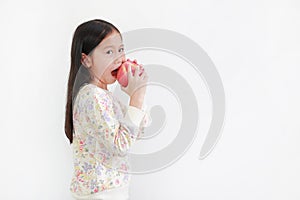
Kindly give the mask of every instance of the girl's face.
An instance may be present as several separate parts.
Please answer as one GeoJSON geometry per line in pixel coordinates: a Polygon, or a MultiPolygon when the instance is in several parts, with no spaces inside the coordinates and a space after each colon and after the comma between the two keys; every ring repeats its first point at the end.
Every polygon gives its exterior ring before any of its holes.
{"type": "Polygon", "coordinates": [[[98,46],[93,50],[91,54],[88,55],[82,54],[82,62],[88,69],[90,73],[91,77],[91,82],[97,85],[102,88],[107,90],[107,84],[111,84],[116,81],[116,77],[111,74],[111,72],[119,67],[125,59],[124,47],[121,36],[118,32],[114,31],[109,35],[105,37],[98,46]]]}

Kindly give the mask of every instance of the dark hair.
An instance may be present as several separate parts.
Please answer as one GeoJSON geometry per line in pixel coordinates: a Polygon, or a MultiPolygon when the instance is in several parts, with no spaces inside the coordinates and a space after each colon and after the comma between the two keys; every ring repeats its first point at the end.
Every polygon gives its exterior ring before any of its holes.
{"type": "Polygon", "coordinates": [[[100,44],[103,39],[114,31],[120,32],[114,25],[106,21],[99,19],[95,19],[83,23],[78,26],[75,31],[73,37],[71,49],[71,62],[68,81],[67,93],[67,97],[65,117],[65,133],[71,145],[73,141],[73,103],[78,92],[80,88],[84,83],[88,83],[90,80],[90,75],[88,71],[85,67],[82,67],[81,58],[83,52],[87,55],[91,53],[94,48],[99,44],[100,44]]]}

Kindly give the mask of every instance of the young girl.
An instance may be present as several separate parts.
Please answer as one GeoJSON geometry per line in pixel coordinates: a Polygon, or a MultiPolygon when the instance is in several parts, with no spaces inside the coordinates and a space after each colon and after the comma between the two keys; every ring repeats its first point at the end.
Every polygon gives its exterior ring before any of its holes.
{"type": "Polygon", "coordinates": [[[127,87],[121,86],[122,91],[129,95],[130,101],[128,107],[121,103],[107,88],[107,84],[112,84],[116,81],[116,77],[113,71],[120,67],[125,60],[124,47],[121,34],[115,26],[104,20],[96,19],[81,24],[77,28],[73,36],[71,51],[71,66],[69,75],[67,97],[65,125],[65,132],[70,142],[73,151],[74,171],[70,186],[70,192],[75,199],[125,200],[129,198],[129,186],[131,175],[128,173],[130,168],[127,152],[134,143],[141,135],[150,117],[144,109],[143,105],[148,77],[145,70],[137,69],[133,75],[130,67],[128,75],[128,83],[127,87]]]}

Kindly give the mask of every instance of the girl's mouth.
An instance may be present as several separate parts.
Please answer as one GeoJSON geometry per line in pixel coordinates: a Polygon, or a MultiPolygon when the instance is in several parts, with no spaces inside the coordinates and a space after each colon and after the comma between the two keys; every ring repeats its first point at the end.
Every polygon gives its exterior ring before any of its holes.
{"type": "Polygon", "coordinates": [[[117,77],[117,75],[119,68],[116,69],[111,72],[112,76],[117,77]]]}

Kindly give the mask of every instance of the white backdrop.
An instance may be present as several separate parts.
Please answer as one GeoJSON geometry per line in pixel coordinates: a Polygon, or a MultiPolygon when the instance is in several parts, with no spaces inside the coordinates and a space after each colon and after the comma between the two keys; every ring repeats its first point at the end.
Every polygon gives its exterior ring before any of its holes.
{"type": "Polygon", "coordinates": [[[180,160],[170,167],[153,174],[133,176],[131,192],[133,200],[145,199],[154,200],[170,199],[241,200],[265,199],[280,200],[284,199],[295,200],[300,199],[300,130],[299,126],[300,100],[299,80],[300,70],[300,3],[296,0],[213,1],[173,1],[169,0],[135,1],[32,1],[0,0],[0,51],[1,65],[0,69],[2,90],[0,103],[1,113],[1,144],[0,148],[1,164],[0,198],[10,200],[24,199],[33,200],[44,199],[70,200],[69,187],[73,169],[71,151],[64,133],[64,121],[67,79],[69,70],[71,41],[74,30],[81,23],[89,19],[102,18],[113,23],[123,32],[146,27],[169,29],[185,35],[199,44],[213,60],[220,74],[225,88],[227,106],[226,120],[222,136],[213,152],[205,160],[198,160],[199,152],[209,125],[209,120],[211,115],[209,97],[201,82],[194,80],[194,89],[199,91],[198,95],[201,123],[198,136],[189,150],[180,160]]]}

